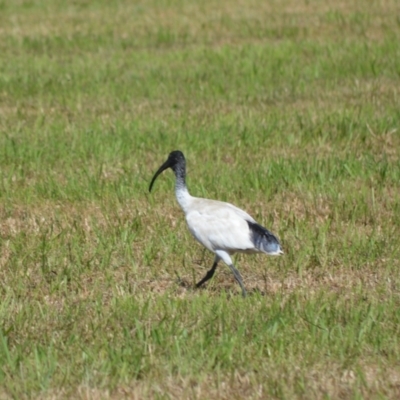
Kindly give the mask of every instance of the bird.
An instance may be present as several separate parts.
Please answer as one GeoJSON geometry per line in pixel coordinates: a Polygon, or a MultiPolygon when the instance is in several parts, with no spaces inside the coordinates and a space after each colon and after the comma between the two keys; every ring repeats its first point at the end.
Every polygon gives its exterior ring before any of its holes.
{"type": "Polygon", "coordinates": [[[279,240],[274,234],[258,223],[246,212],[230,203],[191,196],[186,185],[186,162],[184,154],[179,149],[170,153],[166,161],[162,164],[154,175],[149,186],[150,193],[155,181],[160,174],[170,167],[175,175],[175,193],[177,201],[184,213],[189,230],[196,240],[209,250],[215,254],[213,265],[203,278],[196,285],[197,289],[213,277],[220,259],[229,267],[241,289],[244,298],[247,293],[241,275],[234,265],[231,256],[235,253],[264,253],[270,255],[279,255],[283,254],[279,240]]]}

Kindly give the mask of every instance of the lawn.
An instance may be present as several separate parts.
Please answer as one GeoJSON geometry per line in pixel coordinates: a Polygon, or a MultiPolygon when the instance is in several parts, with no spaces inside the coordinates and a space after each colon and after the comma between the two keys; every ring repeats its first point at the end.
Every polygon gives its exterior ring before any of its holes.
{"type": "Polygon", "coordinates": [[[400,397],[400,5],[396,0],[305,1],[183,0],[118,1],[96,0],[0,0],[0,399],[84,399],[396,399],[400,397]],[[170,170],[159,177],[151,194],[147,190],[153,175],[172,150],[184,151],[188,168],[187,184],[192,195],[232,202],[279,236],[286,255],[275,259],[260,255],[238,255],[233,258],[250,295],[244,300],[229,268],[221,262],[213,279],[200,290],[193,287],[212,265],[213,256],[192,238],[174,195],[174,176],[170,170]]]}

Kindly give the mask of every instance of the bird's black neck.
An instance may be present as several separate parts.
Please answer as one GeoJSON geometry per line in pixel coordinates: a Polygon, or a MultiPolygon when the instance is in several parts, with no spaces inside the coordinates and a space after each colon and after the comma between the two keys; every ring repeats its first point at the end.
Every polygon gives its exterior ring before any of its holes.
{"type": "Polygon", "coordinates": [[[187,189],[186,184],[185,177],[186,179],[186,168],[185,163],[184,161],[178,163],[172,167],[176,177],[176,181],[175,185],[176,191],[184,189],[187,189]]]}
{"type": "Polygon", "coordinates": [[[184,161],[177,164],[172,168],[174,172],[176,177],[175,188],[175,194],[178,202],[185,214],[188,210],[191,202],[191,197],[188,191],[185,180],[186,174],[185,163],[184,161]]]}

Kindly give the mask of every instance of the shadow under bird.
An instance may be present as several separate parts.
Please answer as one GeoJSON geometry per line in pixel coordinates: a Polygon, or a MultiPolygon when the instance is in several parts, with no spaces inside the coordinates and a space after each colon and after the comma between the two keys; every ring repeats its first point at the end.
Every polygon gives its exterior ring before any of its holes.
{"type": "Polygon", "coordinates": [[[264,253],[270,255],[278,255],[283,254],[279,241],[276,236],[255,221],[249,214],[229,203],[213,200],[194,197],[189,194],[185,181],[186,173],[186,162],[182,151],[173,151],[157,171],[152,180],[149,187],[150,193],[156,179],[164,170],[171,168],[174,172],[176,178],[175,187],[176,198],[185,215],[188,228],[197,241],[215,254],[214,263],[203,279],[195,285],[199,287],[212,278],[220,260],[227,264],[241,288],[243,296],[246,297],[246,291],[240,274],[233,264],[231,255],[237,252],[246,253],[264,253]]]}

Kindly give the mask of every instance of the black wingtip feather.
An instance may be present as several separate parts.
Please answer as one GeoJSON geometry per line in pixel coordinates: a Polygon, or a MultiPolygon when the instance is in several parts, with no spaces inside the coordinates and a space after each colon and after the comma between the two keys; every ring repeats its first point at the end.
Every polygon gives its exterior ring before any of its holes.
{"type": "Polygon", "coordinates": [[[269,254],[282,254],[279,241],[275,235],[262,226],[258,224],[253,222],[247,221],[249,226],[250,230],[251,239],[254,244],[254,246],[260,250],[269,254]]]}

